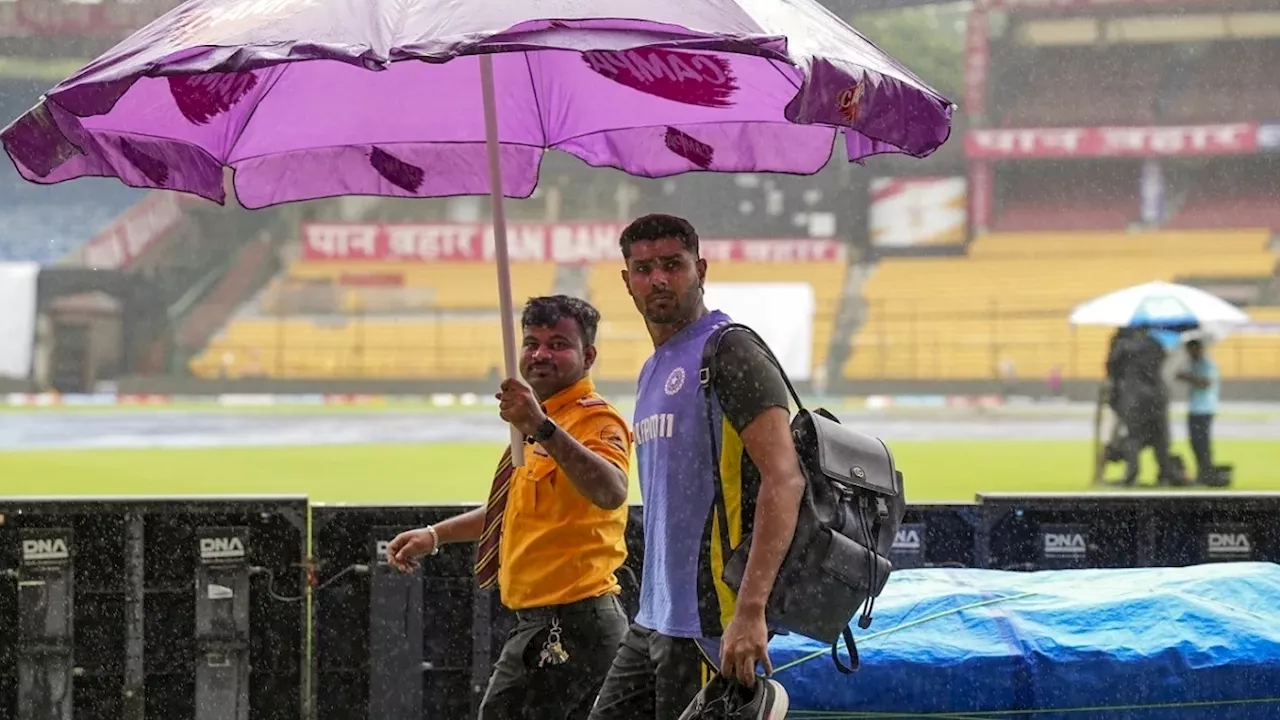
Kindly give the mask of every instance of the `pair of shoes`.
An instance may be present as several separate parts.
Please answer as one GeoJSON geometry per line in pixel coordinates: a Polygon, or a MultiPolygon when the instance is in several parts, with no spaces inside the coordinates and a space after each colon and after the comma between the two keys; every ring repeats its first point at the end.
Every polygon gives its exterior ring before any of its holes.
{"type": "Polygon", "coordinates": [[[784,720],[789,703],[788,695],[781,684],[769,678],[758,677],[753,688],[747,688],[736,681],[717,675],[696,695],[679,720],[784,720]]]}

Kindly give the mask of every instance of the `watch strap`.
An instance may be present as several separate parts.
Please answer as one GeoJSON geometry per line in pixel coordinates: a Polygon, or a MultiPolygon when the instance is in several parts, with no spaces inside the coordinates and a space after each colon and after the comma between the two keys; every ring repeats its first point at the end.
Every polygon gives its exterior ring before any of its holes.
{"type": "Polygon", "coordinates": [[[531,437],[536,442],[543,442],[549,439],[559,429],[554,421],[548,418],[541,423],[536,431],[531,437]]]}

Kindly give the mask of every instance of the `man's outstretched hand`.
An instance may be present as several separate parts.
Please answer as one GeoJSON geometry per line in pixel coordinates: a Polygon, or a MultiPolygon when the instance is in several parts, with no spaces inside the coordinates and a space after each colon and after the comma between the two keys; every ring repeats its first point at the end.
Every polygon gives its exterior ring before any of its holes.
{"type": "Polygon", "coordinates": [[[419,566],[417,558],[433,553],[436,547],[434,535],[425,527],[400,533],[387,546],[387,562],[402,572],[409,572],[419,566]]]}

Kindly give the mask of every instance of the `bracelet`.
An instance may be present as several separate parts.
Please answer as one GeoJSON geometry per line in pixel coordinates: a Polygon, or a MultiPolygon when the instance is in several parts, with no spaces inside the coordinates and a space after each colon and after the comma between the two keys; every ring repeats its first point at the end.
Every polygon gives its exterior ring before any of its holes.
{"type": "Polygon", "coordinates": [[[429,555],[432,556],[438,555],[440,551],[440,541],[439,536],[433,525],[427,525],[426,529],[428,533],[432,538],[433,542],[433,548],[429,555]]]}

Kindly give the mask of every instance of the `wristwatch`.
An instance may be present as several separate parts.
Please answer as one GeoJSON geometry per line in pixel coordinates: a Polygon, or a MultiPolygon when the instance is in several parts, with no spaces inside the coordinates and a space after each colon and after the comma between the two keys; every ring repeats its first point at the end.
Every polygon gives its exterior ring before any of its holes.
{"type": "Polygon", "coordinates": [[[559,428],[549,417],[542,422],[534,433],[530,437],[535,442],[544,442],[554,435],[559,428]]]}

